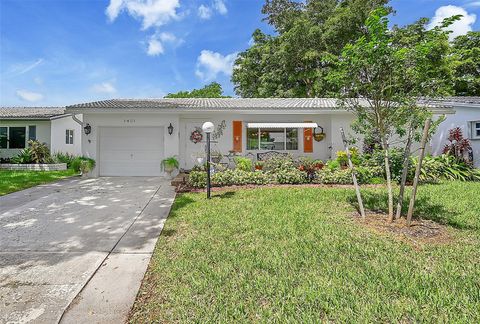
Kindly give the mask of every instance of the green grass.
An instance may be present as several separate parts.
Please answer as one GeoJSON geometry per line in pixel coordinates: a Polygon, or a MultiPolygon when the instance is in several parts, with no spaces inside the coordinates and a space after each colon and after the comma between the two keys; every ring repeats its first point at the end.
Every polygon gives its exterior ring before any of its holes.
{"type": "Polygon", "coordinates": [[[63,178],[72,176],[76,174],[76,172],[72,170],[58,171],[14,171],[0,170],[0,196],[17,191],[32,187],[38,185],[47,183],[58,180],[63,178]]]}
{"type": "MultiPolygon", "coordinates": [[[[158,244],[130,317],[131,323],[154,322],[316,322],[323,321],[346,322],[480,322],[480,183],[451,182],[438,185],[426,185],[419,188],[418,213],[447,225],[453,240],[447,244],[433,244],[417,247],[387,235],[376,234],[355,222],[350,216],[354,210],[355,195],[353,189],[333,188],[271,188],[225,192],[215,192],[211,201],[207,201],[204,194],[184,194],[177,197],[158,244]]],[[[385,209],[385,197],[380,189],[369,189],[365,194],[367,207],[374,209],[385,209]]]]}

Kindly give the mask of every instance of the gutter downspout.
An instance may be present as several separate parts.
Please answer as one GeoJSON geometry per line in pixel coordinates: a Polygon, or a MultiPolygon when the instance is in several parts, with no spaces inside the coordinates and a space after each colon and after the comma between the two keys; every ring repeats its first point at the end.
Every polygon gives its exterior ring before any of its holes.
{"type": "Polygon", "coordinates": [[[82,121],[78,119],[74,113],[72,113],[72,116],[71,114],[73,120],[79,124],[79,125],[83,127],[84,125],[82,121]]]}

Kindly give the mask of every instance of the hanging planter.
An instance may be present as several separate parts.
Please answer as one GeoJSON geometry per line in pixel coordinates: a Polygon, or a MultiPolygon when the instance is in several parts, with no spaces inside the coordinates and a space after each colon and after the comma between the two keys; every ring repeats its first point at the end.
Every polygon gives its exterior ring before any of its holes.
{"type": "Polygon", "coordinates": [[[314,128],[313,132],[313,136],[315,140],[315,141],[319,142],[326,138],[326,133],[325,135],[324,131],[323,127],[319,126],[318,127],[320,130],[320,132],[317,132],[317,128],[314,128]]]}

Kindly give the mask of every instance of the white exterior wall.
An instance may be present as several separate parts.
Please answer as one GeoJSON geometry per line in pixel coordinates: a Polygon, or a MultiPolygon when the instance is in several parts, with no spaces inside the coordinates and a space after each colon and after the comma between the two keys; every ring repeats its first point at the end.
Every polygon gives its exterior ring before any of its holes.
{"type": "Polygon", "coordinates": [[[164,157],[179,156],[179,116],[175,114],[149,113],[135,112],[137,113],[91,113],[82,115],[84,124],[90,124],[91,128],[91,133],[86,136],[82,130],[82,155],[92,158],[96,161],[96,166],[92,173],[95,177],[99,175],[99,129],[102,127],[157,127],[163,126],[164,130],[164,157]],[[174,129],[173,135],[169,135],[167,128],[171,122],[174,129]]]}
{"type": "MultiPolygon", "coordinates": [[[[73,120],[74,119],[70,116],[54,119],[51,122],[51,153],[60,152],[67,153],[75,155],[82,155],[82,126],[73,120]],[[66,130],[69,129],[74,130],[73,144],[66,144],[66,130]]],[[[82,120],[82,115],[77,115],[78,119],[82,120]]]]}
{"type": "Polygon", "coordinates": [[[472,146],[475,166],[480,168],[480,139],[472,139],[470,125],[470,121],[480,121],[480,107],[476,107],[456,104],[454,108],[456,112],[454,115],[448,115],[445,121],[440,124],[436,133],[432,138],[430,142],[430,149],[434,156],[441,154],[444,147],[447,143],[447,139],[449,135],[449,130],[456,127],[460,127],[462,130],[465,137],[469,138],[472,146]]]}
{"type": "MultiPolygon", "coordinates": [[[[0,126],[26,127],[26,138],[28,142],[28,126],[36,126],[36,137],[39,142],[44,143],[51,149],[51,138],[50,134],[51,126],[51,122],[48,120],[41,121],[31,120],[0,120],[0,126]]],[[[0,151],[0,158],[10,158],[18,154],[22,149],[5,149],[1,148],[0,151]]]]}

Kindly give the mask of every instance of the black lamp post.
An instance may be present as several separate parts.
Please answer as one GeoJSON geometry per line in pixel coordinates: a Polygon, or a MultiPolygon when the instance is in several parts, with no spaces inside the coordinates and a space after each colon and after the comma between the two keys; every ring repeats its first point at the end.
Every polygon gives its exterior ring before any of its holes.
{"type": "Polygon", "coordinates": [[[205,122],[202,127],[202,130],[206,133],[207,141],[207,198],[210,199],[211,197],[211,175],[210,152],[210,135],[214,130],[214,124],[210,122],[205,122]]]}

